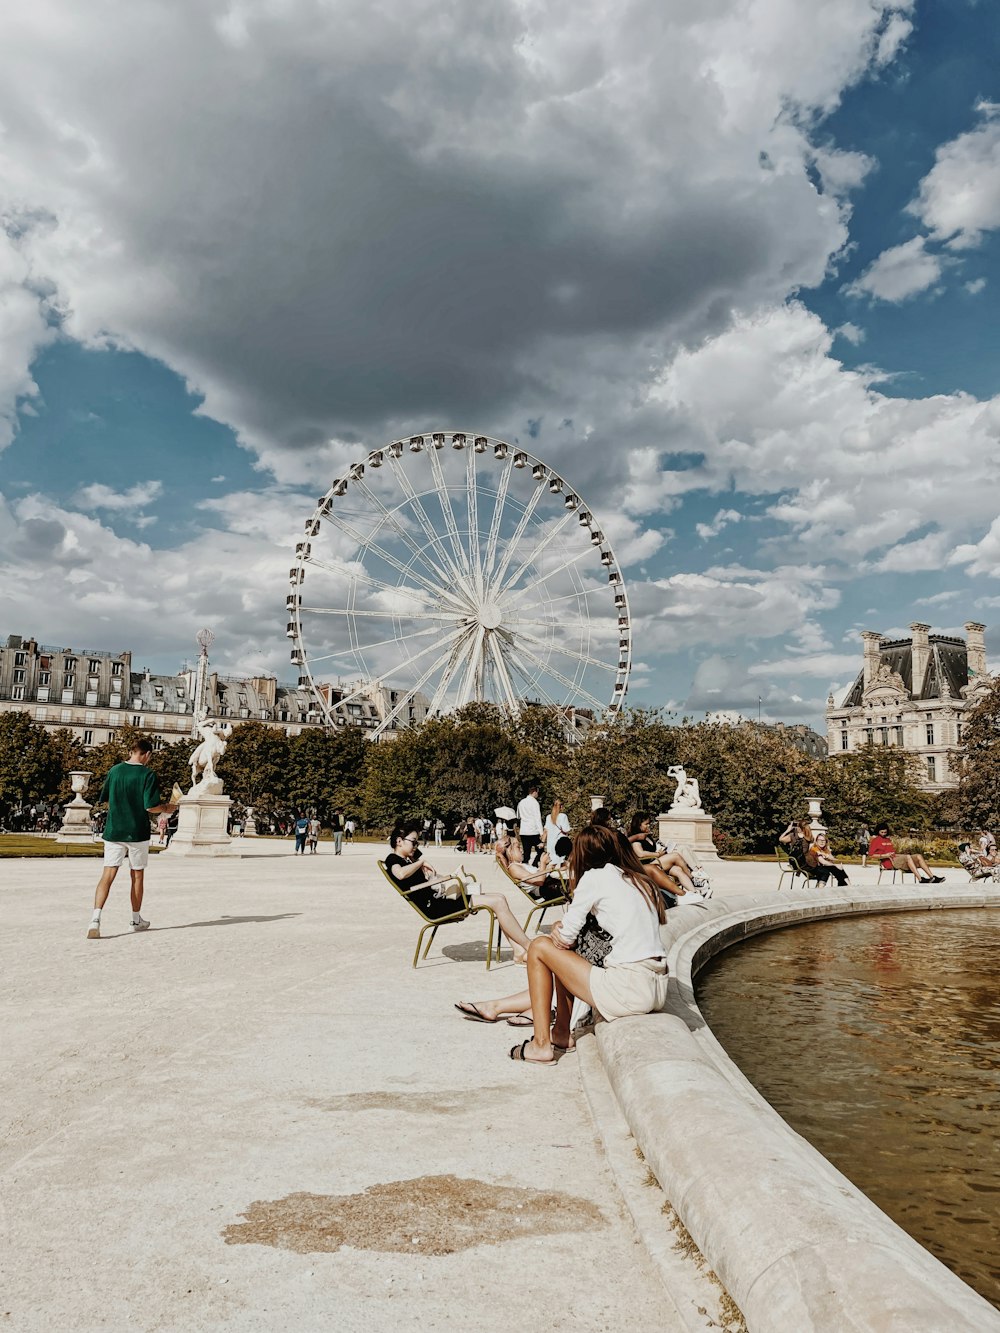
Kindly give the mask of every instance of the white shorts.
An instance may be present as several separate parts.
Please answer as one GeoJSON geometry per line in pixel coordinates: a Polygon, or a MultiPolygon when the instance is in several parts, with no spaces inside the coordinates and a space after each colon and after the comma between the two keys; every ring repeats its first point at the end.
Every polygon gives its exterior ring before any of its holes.
{"type": "Polygon", "coordinates": [[[589,979],[595,1007],[606,1020],[649,1013],[661,1009],[666,1002],[668,981],[666,962],[659,959],[614,966],[604,968],[592,967],[589,979]]]}
{"type": "Polygon", "coordinates": [[[104,866],[109,867],[121,867],[127,858],[130,869],[135,870],[143,870],[147,867],[149,858],[149,840],[141,842],[115,842],[104,840],[104,866]]]}

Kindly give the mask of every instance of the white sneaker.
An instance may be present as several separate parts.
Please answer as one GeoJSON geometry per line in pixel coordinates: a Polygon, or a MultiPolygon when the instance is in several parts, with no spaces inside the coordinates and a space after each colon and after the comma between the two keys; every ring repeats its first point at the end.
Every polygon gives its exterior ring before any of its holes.
{"type": "Polygon", "coordinates": [[[707,903],[706,899],[702,892],[695,890],[688,890],[686,893],[678,898],[678,905],[696,905],[706,907],[707,903]]]}
{"type": "Polygon", "coordinates": [[[140,932],[148,930],[150,927],[150,922],[140,917],[139,921],[132,923],[131,928],[133,932],[140,932]]]}
{"type": "Polygon", "coordinates": [[[87,935],[87,939],[100,939],[100,921],[92,921],[88,930],[87,935]]]}

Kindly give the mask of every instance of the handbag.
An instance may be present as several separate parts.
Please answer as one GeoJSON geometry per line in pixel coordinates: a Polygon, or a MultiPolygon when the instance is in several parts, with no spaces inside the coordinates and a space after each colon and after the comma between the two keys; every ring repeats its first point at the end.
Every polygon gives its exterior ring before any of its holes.
{"type": "Polygon", "coordinates": [[[594,966],[603,968],[605,959],[613,947],[613,935],[599,925],[596,916],[592,913],[588,913],[574,946],[575,953],[594,966]]]}

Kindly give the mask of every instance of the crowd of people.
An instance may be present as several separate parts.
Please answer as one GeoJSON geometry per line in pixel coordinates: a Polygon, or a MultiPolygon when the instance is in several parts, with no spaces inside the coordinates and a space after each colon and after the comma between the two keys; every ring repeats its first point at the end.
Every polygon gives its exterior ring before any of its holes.
{"type": "Polygon", "coordinates": [[[483,819],[482,841],[472,818],[458,829],[459,846],[469,853],[491,849],[501,870],[538,901],[559,900],[565,912],[548,932],[529,939],[516,920],[504,894],[485,891],[463,865],[457,872],[441,872],[429,862],[420,845],[431,837],[440,845],[439,822],[399,820],[392,832],[385,868],[409,899],[432,921],[453,916],[456,900],[464,894],[472,906],[490,908],[513,947],[515,961],[528,967],[528,988],[499,1000],[459,1002],[455,1007],[469,1020],[533,1028],[533,1036],[511,1049],[511,1059],[548,1065],[573,1046],[573,1002],[607,1020],[661,1008],[666,996],[666,958],[658,929],[668,911],[679,903],[704,905],[712,892],[706,876],[689,852],[657,842],[647,815],[636,815],[626,833],[604,807],[594,811],[586,825],[575,834],[558,798],[543,816],[534,784],[515,809],[497,810],[495,822],[483,819]]]}

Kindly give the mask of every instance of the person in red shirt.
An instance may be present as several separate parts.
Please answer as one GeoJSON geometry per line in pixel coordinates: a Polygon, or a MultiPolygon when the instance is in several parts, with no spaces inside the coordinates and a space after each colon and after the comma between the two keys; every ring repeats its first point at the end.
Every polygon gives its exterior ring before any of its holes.
{"type": "Polygon", "coordinates": [[[923,883],[944,883],[944,876],[933,875],[923,856],[915,853],[897,853],[889,835],[888,827],[882,824],[877,830],[875,837],[870,840],[869,855],[874,858],[878,858],[883,869],[893,869],[912,872],[923,883]]]}

